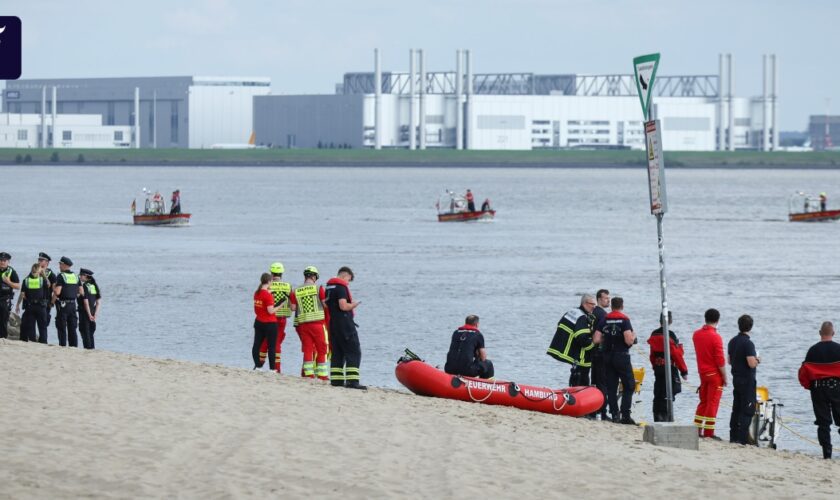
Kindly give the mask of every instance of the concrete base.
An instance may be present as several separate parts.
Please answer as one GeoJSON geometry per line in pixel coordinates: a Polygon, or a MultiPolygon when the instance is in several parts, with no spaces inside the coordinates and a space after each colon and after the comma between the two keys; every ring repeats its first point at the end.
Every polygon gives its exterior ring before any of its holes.
{"type": "Polygon", "coordinates": [[[664,424],[659,423],[646,425],[644,429],[643,440],[656,446],[662,446],[693,450],[699,450],[699,438],[696,427],[692,425],[686,425],[664,424]]]}

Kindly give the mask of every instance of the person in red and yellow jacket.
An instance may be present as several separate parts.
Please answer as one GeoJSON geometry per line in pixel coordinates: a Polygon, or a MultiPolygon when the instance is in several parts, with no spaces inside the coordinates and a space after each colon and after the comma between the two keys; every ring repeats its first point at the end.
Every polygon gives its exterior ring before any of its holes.
{"type": "Polygon", "coordinates": [[[811,398],[818,428],[818,440],[823,450],[824,459],[831,459],[832,449],[830,434],[830,427],[833,421],[836,426],[840,427],[840,344],[833,341],[835,331],[832,323],[827,321],[821,324],[820,333],[821,340],[808,350],[805,360],[799,369],[798,376],[801,385],[811,393],[811,398]]]}
{"type": "MultiPolygon", "coordinates": [[[[652,332],[647,342],[650,347],[650,354],[649,358],[654,372],[654,383],[653,414],[655,422],[668,421],[666,385],[666,376],[672,376],[672,397],[681,392],[680,375],[683,380],[687,379],[688,369],[684,359],[684,349],[675,333],[669,329],[669,336],[671,367],[670,371],[665,370],[664,343],[661,326],[652,332]]],[[[668,314],[668,324],[671,325],[673,320],[672,313],[669,309],[668,314]]]]}
{"type": "MultiPolygon", "coordinates": [[[[282,344],[286,335],[285,330],[287,323],[287,318],[291,316],[292,312],[289,304],[289,299],[291,292],[291,284],[283,281],[282,276],[284,272],[284,265],[278,261],[270,265],[270,271],[272,279],[269,285],[269,290],[274,298],[275,314],[277,318],[277,336],[274,355],[275,359],[275,368],[278,373],[282,372],[281,368],[282,344]]],[[[262,367],[268,354],[268,344],[267,339],[262,342],[259,357],[259,366],[262,367]]]]}
{"type": "Polygon", "coordinates": [[[318,269],[313,266],[309,266],[304,269],[304,283],[293,291],[290,297],[290,309],[295,312],[296,329],[301,340],[303,355],[303,376],[309,378],[317,377],[322,380],[328,380],[327,352],[328,348],[328,334],[326,324],[325,303],[326,293],[324,287],[316,284],[319,277],[318,269]]]}
{"type": "Polygon", "coordinates": [[[715,434],[715,428],[716,418],[724,386],[727,386],[726,363],[723,347],[722,339],[716,329],[720,318],[720,313],[715,309],[708,309],[705,313],[705,325],[693,333],[693,342],[695,349],[700,380],[699,396],[700,400],[696,412],[694,422],[701,437],[721,440],[715,434]]]}

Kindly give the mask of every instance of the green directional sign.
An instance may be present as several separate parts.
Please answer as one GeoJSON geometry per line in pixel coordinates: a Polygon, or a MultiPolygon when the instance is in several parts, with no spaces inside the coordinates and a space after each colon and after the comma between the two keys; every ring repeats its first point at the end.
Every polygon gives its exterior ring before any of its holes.
{"type": "Polygon", "coordinates": [[[646,55],[640,56],[633,59],[635,79],[637,89],[644,115],[646,120],[650,118],[649,108],[651,100],[653,86],[660,58],[660,53],[646,55]]]}

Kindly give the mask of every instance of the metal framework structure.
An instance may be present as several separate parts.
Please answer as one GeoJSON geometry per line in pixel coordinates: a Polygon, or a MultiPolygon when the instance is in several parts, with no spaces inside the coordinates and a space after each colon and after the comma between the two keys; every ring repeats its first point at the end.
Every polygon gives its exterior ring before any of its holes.
{"type": "MultiPolygon", "coordinates": [[[[473,93],[481,95],[559,95],[596,96],[636,96],[637,92],[633,74],[583,75],[566,74],[552,75],[536,75],[532,73],[490,73],[473,75],[473,93]]],[[[718,75],[683,75],[671,76],[659,75],[656,80],[654,94],[658,97],[696,97],[717,98],[720,94],[718,75]]],[[[373,94],[375,77],[373,72],[345,73],[342,87],[344,94],[373,94]]],[[[427,72],[425,86],[426,94],[455,94],[456,72],[427,72]]],[[[382,93],[408,95],[410,90],[410,73],[382,72],[382,93]]],[[[419,74],[416,81],[419,90],[419,74]]]]}

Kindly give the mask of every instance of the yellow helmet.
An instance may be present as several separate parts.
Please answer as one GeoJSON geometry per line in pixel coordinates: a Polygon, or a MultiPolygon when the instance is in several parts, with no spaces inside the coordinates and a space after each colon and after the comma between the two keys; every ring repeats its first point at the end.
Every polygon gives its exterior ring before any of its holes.
{"type": "Polygon", "coordinates": [[[273,274],[283,274],[284,272],[284,268],[283,264],[279,262],[276,262],[270,265],[270,272],[273,274]]]}
{"type": "Polygon", "coordinates": [[[318,269],[314,266],[309,266],[305,268],[303,272],[304,276],[305,277],[313,275],[317,277],[319,274],[318,269]]]}

